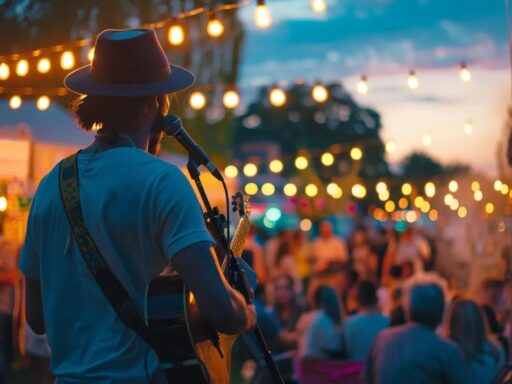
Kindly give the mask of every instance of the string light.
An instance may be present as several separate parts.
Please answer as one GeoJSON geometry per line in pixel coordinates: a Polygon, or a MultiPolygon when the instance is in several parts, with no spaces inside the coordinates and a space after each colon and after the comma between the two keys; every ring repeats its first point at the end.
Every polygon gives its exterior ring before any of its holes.
{"type": "Polygon", "coordinates": [[[414,223],[418,218],[418,214],[415,211],[411,210],[406,213],[406,221],[410,223],[414,223]]]}
{"type": "Polygon", "coordinates": [[[311,6],[312,10],[316,13],[325,13],[327,9],[327,5],[325,0],[311,0],[311,6]]]}
{"type": "Polygon", "coordinates": [[[208,35],[214,38],[218,38],[219,37],[223,34],[224,30],[224,26],[222,22],[217,17],[214,11],[209,13],[209,18],[207,26],[207,31],[208,35]]]}
{"type": "Polygon", "coordinates": [[[21,97],[17,95],[13,95],[9,100],[9,107],[14,110],[15,110],[21,107],[22,103],[22,101],[21,97]]]}
{"type": "Polygon", "coordinates": [[[457,181],[453,180],[452,179],[449,183],[448,187],[449,191],[453,193],[457,192],[458,188],[458,184],[457,181]]]}
{"type": "Polygon", "coordinates": [[[48,73],[50,71],[51,67],[51,63],[49,59],[47,58],[42,58],[38,61],[37,66],[37,71],[42,74],[48,73]]]}
{"type": "Polygon", "coordinates": [[[471,190],[474,192],[478,191],[479,189],[480,191],[480,185],[478,181],[473,181],[471,185],[471,190]]]}
{"type": "Polygon", "coordinates": [[[277,87],[276,87],[271,90],[269,97],[270,101],[270,102],[273,106],[278,107],[279,107],[283,106],[286,102],[286,96],[285,92],[281,89],[277,87]]]}
{"type": "Polygon", "coordinates": [[[304,219],[300,221],[300,228],[301,230],[306,232],[312,229],[312,223],[310,219],[304,219]]]}
{"type": "Polygon", "coordinates": [[[271,183],[264,183],[261,188],[261,192],[266,196],[270,196],[274,194],[275,192],[275,186],[271,183]]]}
{"type": "Polygon", "coordinates": [[[488,214],[492,214],[494,211],[494,205],[490,202],[485,205],[485,212],[488,214]]]}
{"type": "Polygon", "coordinates": [[[393,201],[389,200],[384,204],[384,208],[388,213],[392,213],[395,209],[395,203],[393,201]]]}
{"type": "Polygon", "coordinates": [[[173,46],[179,46],[183,44],[185,37],[184,31],[182,26],[175,22],[169,27],[168,31],[167,36],[169,44],[173,46]]]}
{"type": "Polygon", "coordinates": [[[255,195],[258,191],[258,185],[252,182],[247,184],[246,184],[244,189],[245,191],[248,195],[255,195]]]}
{"type": "Polygon", "coordinates": [[[426,213],[429,212],[430,208],[430,203],[428,201],[424,201],[420,208],[420,209],[422,213],[426,213]]]}
{"type": "Polygon", "coordinates": [[[95,50],[95,49],[96,48],[92,47],[88,50],[87,57],[87,58],[91,64],[94,58],[95,50]]]}
{"type": "Polygon", "coordinates": [[[206,104],[206,98],[202,92],[197,91],[192,93],[189,100],[190,106],[194,109],[199,110],[204,108],[206,104]]]}
{"type": "Polygon", "coordinates": [[[265,5],[265,0],[258,0],[257,3],[254,14],[254,21],[256,26],[260,28],[265,29],[269,27],[272,23],[272,17],[270,12],[266,4],[265,5]]]}
{"type": "Polygon", "coordinates": [[[419,81],[415,71],[411,70],[408,75],[408,87],[412,90],[418,89],[419,87],[419,81]]]}
{"type": "Polygon", "coordinates": [[[292,183],[289,183],[284,186],[283,191],[286,196],[291,197],[295,196],[297,192],[297,188],[296,185],[292,183]]]}
{"type": "Polygon", "coordinates": [[[417,196],[414,200],[414,205],[418,208],[419,208],[423,205],[425,201],[423,197],[421,196],[417,196]]]}
{"type": "Polygon", "coordinates": [[[283,169],[284,167],[283,162],[277,159],[273,160],[269,163],[269,168],[271,172],[276,173],[280,173],[283,169]]]}
{"type": "Polygon", "coordinates": [[[501,188],[500,190],[501,194],[506,195],[508,194],[509,190],[509,186],[507,184],[503,183],[501,188]]]}
{"type": "Polygon", "coordinates": [[[435,196],[436,190],[435,184],[432,182],[430,181],[425,184],[425,188],[424,188],[426,196],[431,198],[435,196]]]}
{"type": "Polygon", "coordinates": [[[320,103],[324,103],[328,98],[329,94],[327,88],[323,85],[318,83],[313,87],[312,92],[312,97],[315,102],[320,103]]]}
{"type": "Polygon", "coordinates": [[[407,198],[403,197],[399,200],[398,204],[401,209],[406,209],[408,207],[409,203],[407,198]]]}
{"type": "Polygon", "coordinates": [[[37,109],[41,111],[44,111],[48,109],[50,105],[50,100],[48,96],[43,95],[38,98],[36,104],[37,109]]]}
{"type": "Polygon", "coordinates": [[[330,152],[326,152],[322,154],[321,159],[321,163],[325,166],[329,166],[333,165],[334,161],[334,157],[330,152]]]}
{"type": "Polygon", "coordinates": [[[454,198],[452,197],[454,196],[449,193],[444,196],[444,203],[448,206],[450,206],[454,198]]]}
{"type": "Polygon", "coordinates": [[[247,163],[243,168],[243,172],[245,176],[249,177],[253,177],[257,175],[258,171],[258,170],[257,166],[253,163],[247,163]]]}
{"type": "Polygon", "coordinates": [[[483,194],[481,190],[477,190],[475,191],[473,196],[475,201],[481,201],[483,198],[483,194]]]}
{"type": "Polygon", "coordinates": [[[0,199],[0,212],[5,212],[7,209],[7,198],[5,196],[1,196],[0,199]]]}
{"type": "Polygon", "coordinates": [[[309,164],[309,162],[307,158],[303,156],[298,156],[295,160],[295,167],[300,170],[303,170],[307,168],[309,164]]]}
{"type": "Polygon", "coordinates": [[[387,191],[388,189],[388,188],[385,182],[381,181],[377,183],[375,188],[377,193],[380,194],[381,194],[387,191]]]}
{"type": "Polygon", "coordinates": [[[240,103],[240,99],[238,93],[234,90],[229,90],[224,93],[223,98],[223,103],[225,107],[229,109],[233,109],[237,107],[240,103]]]}
{"type": "Polygon", "coordinates": [[[353,196],[359,199],[361,199],[365,197],[367,193],[366,188],[361,184],[358,183],[354,184],[351,191],[353,196]]]}
{"type": "Polygon", "coordinates": [[[391,141],[385,144],[385,151],[388,153],[395,153],[397,149],[396,143],[395,143],[391,141]]]}
{"type": "Polygon", "coordinates": [[[434,209],[432,209],[429,213],[429,219],[432,221],[436,221],[438,218],[438,211],[434,209]]]}
{"type": "Polygon", "coordinates": [[[465,62],[462,62],[460,66],[460,77],[463,82],[469,82],[471,79],[471,74],[465,62]]]}
{"type": "Polygon", "coordinates": [[[328,184],[326,188],[327,193],[332,196],[332,195],[336,194],[336,193],[340,187],[336,183],[332,182],[328,184]]]}
{"type": "Polygon", "coordinates": [[[501,191],[502,186],[503,184],[501,180],[497,179],[494,183],[493,188],[494,186],[494,190],[498,192],[501,191]]]}
{"type": "Polygon", "coordinates": [[[66,51],[61,54],[60,64],[61,68],[65,70],[69,70],[73,68],[75,64],[75,60],[74,55],[71,51],[66,51]]]}
{"type": "Polygon", "coordinates": [[[224,172],[225,176],[229,178],[233,178],[237,177],[238,173],[238,170],[236,166],[232,165],[228,165],[225,169],[224,172]]]}
{"type": "Polygon", "coordinates": [[[425,146],[430,146],[432,142],[432,139],[430,135],[426,134],[422,136],[422,144],[425,146]]]}
{"type": "Polygon", "coordinates": [[[5,63],[1,63],[0,66],[0,80],[6,80],[9,78],[10,74],[10,70],[9,66],[5,63]]]}
{"type": "Polygon", "coordinates": [[[362,75],[356,86],[356,89],[358,93],[364,95],[368,93],[369,88],[367,78],[365,75],[362,75]]]}
{"type": "Polygon", "coordinates": [[[315,197],[318,193],[318,187],[314,184],[310,183],[312,184],[308,184],[305,188],[305,192],[307,196],[311,197],[315,197]]]}
{"type": "Polygon", "coordinates": [[[362,150],[358,147],[353,147],[350,152],[350,157],[354,160],[361,160],[361,159],[363,155],[362,150]]]}
{"type": "Polygon", "coordinates": [[[449,206],[451,210],[452,210],[454,211],[458,209],[459,205],[459,201],[455,198],[453,198],[449,206]]]}
{"type": "Polygon", "coordinates": [[[341,187],[337,186],[337,188],[331,195],[332,198],[336,199],[340,199],[343,195],[343,191],[341,187]]]}
{"type": "Polygon", "coordinates": [[[27,75],[29,69],[29,65],[27,60],[23,59],[19,61],[18,62],[16,66],[16,73],[19,77],[23,77],[27,75]]]}
{"type": "Polygon", "coordinates": [[[402,185],[401,190],[402,194],[406,196],[410,195],[412,192],[412,186],[411,184],[406,182],[402,185]]]}
{"type": "Polygon", "coordinates": [[[467,135],[471,135],[473,132],[473,125],[471,121],[472,120],[468,120],[464,125],[464,131],[467,135]]]}
{"type": "Polygon", "coordinates": [[[388,190],[386,190],[382,191],[382,192],[378,194],[379,200],[384,201],[388,200],[390,196],[390,194],[388,190]]]}

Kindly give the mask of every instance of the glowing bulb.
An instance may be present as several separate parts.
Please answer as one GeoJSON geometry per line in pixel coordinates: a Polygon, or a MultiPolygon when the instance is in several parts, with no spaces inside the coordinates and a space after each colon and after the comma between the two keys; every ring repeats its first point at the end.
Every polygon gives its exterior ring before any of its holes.
{"type": "Polygon", "coordinates": [[[252,163],[247,163],[243,168],[243,173],[248,177],[253,177],[257,175],[258,171],[258,169],[256,165],[252,163]]]}
{"type": "Polygon", "coordinates": [[[397,147],[395,143],[393,142],[387,142],[385,145],[385,151],[388,153],[395,153],[397,149],[397,147]]]}
{"type": "Polygon", "coordinates": [[[380,194],[381,194],[387,191],[388,189],[386,183],[382,181],[381,181],[377,183],[375,188],[377,193],[380,194]]]}
{"type": "Polygon", "coordinates": [[[223,103],[226,108],[232,109],[236,108],[239,104],[240,101],[239,96],[237,92],[233,90],[229,90],[224,93],[223,98],[223,103]]]}
{"type": "Polygon", "coordinates": [[[494,190],[499,192],[499,190],[500,192],[503,184],[502,181],[498,179],[494,183],[494,190]]]}
{"type": "Polygon", "coordinates": [[[23,77],[27,75],[29,69],[29,65],[27,60],[21,59],[23,60],[18,61],[17,65],[16,66],[16,74],[21,77],[23,77]]]}
{"type": "Polygon", "coordinates": [[[314,101],[318,103],[322,103],[326,101],[328,98],[329,94],[327,89],[324,85],[320,84],[317,84],[313,87],[312,92],[312,97],[314,101]]]}
{"type": "Polygon", "coordinates": [[[480,191],[480,185],[478,181],[473,181],[471,185],[471,190],[474,192],[478,191],[479,189],[480,191]]]}
{"type": "Polygon", "coordinates": [[[286,95],[284,91],[282,89],[278,88],[273,88],[275,89],[272,89],[269,96],[270,102],[273,106],[279,107],[283,106],[286,102],[286,95]]]}
{"type": "Polygon", "coordinates": [[[408,75],[408,87],[413,90],[417,89],[419,86],[419,81],[415,71],[411,70],[408,75]]]}
{"type": "Polygon", "coordinates": [[[282,171],[284,167],[284,166],[281,160],[275,159],[276,160],[272,160],[269,164],[269,167],[270,171],[274,173],[278,173],[282,171]]]}
{"type": "Polygon", "coordinates": [[[333,183],[329,183],[326,188],[327,193],[332,196],[336,194],[340,188],[337,183],[331,182],[333,183]]]}
{"type": "Polygon", "coordinates": [[[507,184],[503,183],[501,188],[500,190],[501,194],[506,195],[508,194],[509,190],[509,186],[507,184]]]}
{"type": "Polygon", "coordinates": [[[367,94],[369,89],[367,78],[366,76],[362,76],[360,80],[359,80],[357,84],[356,89],[359,94],[367,94]]]}
{"type": "Polygon", "coordinates": [[[398,204],[401,209],[406,209],[408,207],[409,203],[407,198],[401,197],[398,203],[398,204]]]}
{"type": "Polygon", "coordinates": [[[335,199],[339,199],[343,196],[343,192],[342,188],[338,186],[337,189],[330,195],[335,199]]]}
{"type": "Polygon", "coordinates": [[[95,52],[95,48],[93,47],[91,47],[88,51],[87,56],[87,60],[88,58],[89,62],[92,62],[93,61],[95,52]]]}
{"type": "Polygon", "coordinates": [[[22,104],[22,100],[20,96],[16,95],[13,95],[9,100],[9,107],[14,110],[20,108],[22,104]]]}
{"type": "Polygon", "coordinates": [[[0,199],[0,212],[5,212],[7,209],[7,198],[5,196],[1,196],[0,199]]]}
{"type": "Polygon", "coordinates": [[[71,51],[66,51],[62,53],[60,61],[61,68],[65,70],[68,70],[73,68],[75,64],[75,60],[74,55],[71,51]]]}
{"type": "Polygon", "coordinates": [[[384,205],[385,210],[389,213],[392,213],[395,209],[395,203],[393,201],[389,200],[388,199],[384,205]]]}
{"type": "Polygon", "coordinates": [[[304,219],[300,221],[300,228],[301,230],[306,232],[312,229],[312,224],[311,220],[307,219],[304,219]]]}
{"type": "Polygon", "coordinates": [[[297,188],[296,185],[292,183],[289,183],[284,186],[283,191],[286,196],[291,197],[295,196],[297,192],[297,188]]]}
{"type": "Polygon", "coordinates": [[[444,196],[444,203],[449,206],[452,204],[453,200],[454,200],[453,195],[452,195],[449,193],[444,196]]]}
{"type": "Polygon", "coordinates": [[[494,211],[494,205],[490,202],[485,205],[485,212],[488,214],[492,214],[494,211]]]}
{"type": "Polygon", "coordinates": [[[430,197],[434,197],[436,192],[436,188],[434,183],[430,181],[425,184],[425,188],[424,188],[426,196],[432,198],[430,197]]]}
{"type": "Polygon", "coordinates": [[[272,23],[272,17],[270,12],[264,0],[258,0],[257,5],[255,9],[254,16],[254,21],[256,26],[263,29],[268,28],[272,23]]]}
{"type": "Polygon", "coordinates": [[[297,169],[302,170],[306,169],[308,166],[309,162],[307,158],[303,156],[298,156],[295,160],[295,165],[297,169]]]}
{"type": "Polygon", "coordinates": [[[436,221],[438,218],[438,214],[437,210],[433,209],[429,212],[429,219],[432,221],[436,221]]]}
{"type": "Polygon", "coordinates": [[[0,66],[0,80],[6,80],[9,78],[10,74],[10,70],[9,66],[5,63],[1,63],[0,66]]]}
{"type": "Polygon", "coordinates": [[[448,187],[449,191],[453,193],[457,192],[458,188],[458,184],[457,181],[453,180],[452,179],[449,183],[448,187]]]}
{"type": "Polygon", "coordinates": [[[38,110],[43,111],[47,110],[49,108],[50,104],[50,100],[48,96],[43,95],[38,98],[36,104],[38,110]]]}
{"type": "Polygon", "coordinates": [[[471,121],[469,119],[464,125],[464,131],[467,135],[471,135],[473,132],[473,125],[471,121]]]}
{"type": "Polygon", "coordinates": [[[244,189],[247,194],[250,195],[254,195],[258,192],[258,188],[257,184],[251,182],[251,183],[246,184],[244,189]]]}
{"type": "Polygon", "coordinates": [[[425,201],[423,197],[421,196],[417,196],[414,200],[414,205],[418,208],[419,208],[423,205],[425,201]]]}
{"type": "Polygon", "coordinates": [[[379,200],[384,201],[388,200],[390,196],[390,194],[388,190],[385,190],[378,194],[378,196],[379,200]]]}
{"type": "Polygon", "coordinates": [[[316,13],[325,13],[327,9],[327,5],[325,0],[311,0],[311,6],[312,10],[316,13]]]}
{"type": "Polygon", "coordinates": [[[310,183],[312,184],[308,184],[305,188],[305,192],[307,196],[312,197],[316,196],[318,193],[318,187],[314,184],[310,183]]]}
{"type": "Polygon", "coordinates": [[[481,201],[483,198],[483,192],[480,190],[478,190],[474,192],[474,200],[477,201],[481,201]]]}
{"type": "Polygon", "coordinates": [[[261,191],[264,195],[269,196],[273,195],[275,192],[275,186],[271,183],[264,183],[261,188],[261,191]]]}
{"type": "Polygon", "coordinates": [[[351,149],[350,153],[350,157],[354,160],[359,160],[361,159],[363,155],[362,151],[359,147],[355,147],[351,149]]]}
{"type": "Polygon", "coordinates": [[[233,178],[237,177],[238,173],[238,170],[236,166],[232,165],[228,165],[225,169],[224,172],[225,176],[229,178],[233,178]]]}
{"type": "Polygon", "coordinates": [[[184,31],[181,25],[177,24],[172,24],[168,31],[167,37],[169,42],[172,46],[179,46],[183,43],[185,38],[184,31]]]}
{"type": "Polygon", "coordinates": [[[413,210],[406,212],[406,221],[410,223],[414,223],[417,219],[418,218],[418,214],[414,211],[413,210]]]}
{"type": "Polygon", "coordinates": [[[449,206],[451,210],[455,210],[454,211],[458,209],[459,207],[459,202],[456,198],[452,199],[452,201],[449,206]]]}
{"type": "Polygon", "coordinates": [[[424,201],[420,208],[420,210],[424,213],[425,213],[429,212],[430,208],[430,203],[428,201],[424,201]]]}
{"type": "Polygon", "coordinates": [[[401,188],[402,194],[406,196],[410,195],[412,192],[412,185],[409,183],[404,183],[401,188]]]}
{"type": "Polygon", "coordinates": [[[365,187],[361,184],[358,183],[354,184],[351,191],[353,196],[359,199],[361,199],[365,197],[367,192],[365,187]]]}
{"type": "Polygon", "coordinates": [[[223,34],[224,30],[224,26],[222,22],[216,17],[214,13],[211,13],[209,19],[207,26],[207,33],[212,37],[217,38],[221,36],[223,34]]]}
{"type": "Polygon", "coordinates": [[[42,58],[38,61],[37,66],[37,68],[38,72],[44,74],[49,72],[51,68],[51,63],[49,59],[47,58],[42,58]]]}
{"type": "Polygon", "coordinates": [[[466,63],[464,62],[462,62],[460,68],[460,77],[463,82],[469,82],[471,79],[471,73],[468,68],[466,63]]]}
{"type": "Polygon", "coordinates": [[[334,157],[331,153],[327,152],[324,152],[321,157],[321,161],[324,166],[329,166],[333,165],[334,161],[334,157]]]}
{"type": "Polygon", "coordinates": [[[206,98],[202,92],[197,91],[192,93],[190,97],[189,102],[192,108],[199,110],[204,108],[206,104],[206,98]]]}
{"type": "Polygon", "coordinates": [[[423,135],[422,139],[422,143],[424,146],[428,146],[431,145],[432,141],[432,140],[431,136],[430,136],[426,134],[424,135],[423,135]]]}

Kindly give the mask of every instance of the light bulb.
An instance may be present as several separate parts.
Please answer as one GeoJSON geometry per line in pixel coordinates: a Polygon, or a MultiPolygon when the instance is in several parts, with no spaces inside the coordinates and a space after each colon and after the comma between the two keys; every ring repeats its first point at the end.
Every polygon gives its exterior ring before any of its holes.
{"type": "Polygon", "coordinates": [[[297,169],[302,170],[306,169],[308,166],[309,162],[307,158],[303,156],[298,156],[295,160],[295,165],[297,169]]]}
{"type": "Polygon", "coordinates": [[[327,5],[325,0],[311,0],[311,6],[312,10],[316,13],[325,13],[327,9],[327,5]]]}
{"type": "Polygon", "coordinates": [[[257,175],[258,171],[258,170],[257,166],[253,163],[247,163],[243,168],[243,173],[248,177],[253,177],[257,175]]]}
{"type": "Polygon", "coordinates": [[[177,24],[174,24],[169,28],[168,33],[168,40],[171,45],[175,46],[179,46],[183,43],[185,38],[184,33],[184,31],[181,25],[177,24]]]}
{"type": "Polygon", "coordinates": [[[355,147],[351,149],[350,153],[350,157],[354,160],[359,160],[361,159],[363,155],[362,151],[359,147],[355,147]]]}
{"type": "Polygon", "coordinates": [[[328,152],[324,152],[321,157],[321,161],[324,166],[329,166],[333,165],[335,159],[334,158],[333,154],[332,154],[328,152]]]}
{"type": "Polygon", "coordinates": [[[467,135],[471,135],[473,132],[473,125],[471,121],[469,119],[464,125],[464,131],[467,135]]]}
{"type": "Polygon", "coordinates": [[[224,93],[223,98],[223,103],[226,108],[232,109],[236,108],[239,104],[240,101],[239,96],[237,92],[233,90],[229,90],[224,93]]]}
{"type": "Polygon", "coordinates": [[[413,90],[417,89],[419,86],[419,81],[415,71],[411,70],[409,73],[408,78],[408,87],[413,90]]]}
{"type": "Polygon", "coordinates": [[[305,194],[309,197],[315,197],[318,193],[318,188],[315,184],[311,183],[305,187],[305,194]]]}
{"type": "Polygon", "coordinates": [[[326,101],[328,98],[329,94],[327,89],[324,85],[320,84],[317,84],[313,87],[312,92],[312,97],[314,101],[318,103],[322,103],[326,101]]]}
{"type": "Polygon", "coordinates": [[[206,98],[202,92],[196,91],[191,94],[189,101],[190,104],[193,109],[199,110],[204,108],[206,104],[206,98]]]}
{"type": "Polygon", "coordinates": [[[369,88],[367,80],[367,77],[363,75],[357,84],[356,89],[359,94],[363,94],[363,95],[368,93],[369,88]]]}
{"type": "Polygon", "coordinates": [[[44,111],[48,109],[50,105],[50,100],[48,96],[43,95],[38,98],[36,104],[37,109],[41,111],[44,111]]]}
{"type": "Polygon", "coordinates": [[[278,88],[273,88],[270,93],[269,97],[270,101],[271,104],[276,107],[280,107],[284,105],[286,102],[286,95],[285,93],[282,89],[278,88]]]}
{"type": "Polygon", "coordinates": [[[391,141],[385,144],[385,151],[388,153],[395,153],[397,149],[397,144],[391,141]]]}
{"type": "Polygon", "coordinates": [[[23,59],[19,61],[16,66],[16,74],[21,77],[23,77],[27,75],[29,68],[28,61],[24,59],[23,59]]]}
{"type": "Polygon", "coordinates": [[[264,0],[258,0],[254,15],[254,21],[257,27],[264,29],[269,27],[272,23],[272,17],[270,12],[264,0]]]}
{"type": "Polygon", "coordinates": [[[223,34],[224,30],[224,26],[222,22],[216,17],[215,13],[210,13],[209,20],[207,26],[207,33],[212,37],[217,38],[221,36],[223,34]]]}
{"type": "Polygon", "coordinates": [[[292,183],[289,183],[284,186],[283,191],[286,196],[291,197],[295,196],[297,192],[297,188],[296,185],[292,183]]]}
{"type": "Polygon", "coordinates": [[[42,58],[38,61],[37,66],[37,71],[42,74],[48,73],[50,71],[51,67],[51,63],[49,59],[47,58],[42,58]]]}
{"type": "Polygon", "coordinates": [[[237,177],[238,173],[238,170],[236,166],[232,165],[228,165],[224,170],[224,172],[225,176],[229,178],[233,178],[237,177]]]}
{"type": "Polygon", "coordinates": [[[73,68],[75,64],[75,60],[74,55],[71,51],[66,51],[62,53],[60,61],[61,68],[65,70],[68,70],[73,68]]]}
{"type": "Polygon", "coordinates": [[[0,80],[6,80],[9,78],[10,74],[10,70],[9,66],[5,63],[1,63],[0,66],[0,80]]]}
{"type": "Polygon", "coordinates": [[[271,172],[275,173],[279,173],[283,170],[284,166],[281,160],[275,159],[276,160],[272,160],[269,164],[269,168],[271,172]]]}
{"type": "Polygon", "coordinates": [[[462,62],[460,66],[460,77],[463,82],[469,82],[471,79],[471,73],[468,68],[466,63],[464,62],[462,62]]]}
{"type": "Polygon", "coordinates": [[[422,144],[425,146],[430,146],[432,142],[432,139],[430,135],[426,134],[424,136],[423,134],[422,140],[422,144]]]}
{"type": "Polygon", "coordinates": [[[9,107],[14,110],[20,108],[22,101],[21,97],[17,95],[13,95],[9,100],[9,107]]]}
{"type": "Polygon", "coordinates": [[[367,192],[365,187],[361,184],[358,183],[354,184],[351,191],[353,196],[359,199],[361,199],[365,197],[367,192]]]}

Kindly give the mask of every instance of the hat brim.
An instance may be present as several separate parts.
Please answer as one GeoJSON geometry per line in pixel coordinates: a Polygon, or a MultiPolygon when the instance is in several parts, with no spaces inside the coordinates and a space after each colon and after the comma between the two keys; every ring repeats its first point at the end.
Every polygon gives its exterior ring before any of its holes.
{"type": "Polygon", "coordinates": [[[175,92],[186,89],[194,84],[195,78],[191,72],[179,66],[170,65],[171,73],[167,78],[155,82],[147,83],[119,84],[99,82],[92,77],[90,71],[92,65],[87,65],[70,73],[64,78],[64,86],[75,93],[88,95],[111,96],[141,97],[148,96],[156,96],[175,92]]]}

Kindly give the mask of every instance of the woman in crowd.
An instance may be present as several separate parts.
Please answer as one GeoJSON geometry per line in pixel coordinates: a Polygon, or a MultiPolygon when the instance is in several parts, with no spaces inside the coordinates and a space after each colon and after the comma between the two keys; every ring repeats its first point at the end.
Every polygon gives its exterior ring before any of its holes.
{"type": "Polygon", "coordinates": [[[281,276],[289,276],[293,278],[294,284],[295,292],[300,293],[302,292],[302,282],[299,276],[297,268],[297,264],[293,253],[292,248],[289,242],[282,242],[279,246],[277,250],[276,258],[275,263],[273,270],[273,274],[274,278],[281,276]]]}
{"type": "Polygon", "coordinates": [[[353,269],[358,272],[360,278],[364,280],[371,280],[375,279],[377,266],[375,260],[375,256],[372,254],[367,232],[364,226],[356,229],[350,241],[350,250],[352,265],[353,269]]]}
{"type": "Polygon", "coordinates": [[[458,298],[453,301],[447,317],[446,330],[446,336],[458,344],[463,353],[468,371],[468,376],[472,383],[478,384],[491,383],[503,364],[505,359],[502,349],[489,336],[488,327],[481,309],[473,300],[458,298]]]}
{"type": "Polygon", "coordinates": [[[341,314],[337,296],[335,290],[328,286],[324,285],[320,285],[315,290],[311,298],[310,306],[312,310],[302,315],[297,325],[298,341],[298,348],[297,355],[298,359],[319,359],[332,357],[341,354],[341,314]]]}

